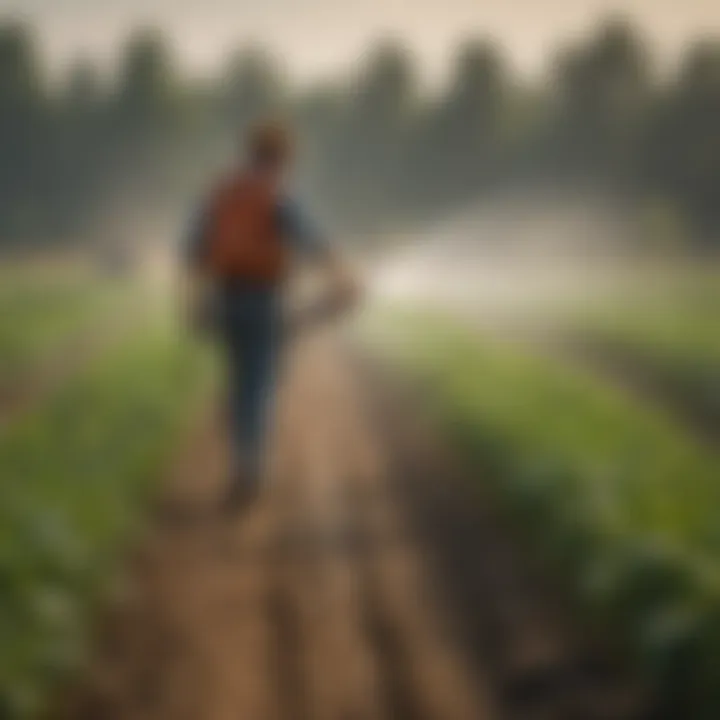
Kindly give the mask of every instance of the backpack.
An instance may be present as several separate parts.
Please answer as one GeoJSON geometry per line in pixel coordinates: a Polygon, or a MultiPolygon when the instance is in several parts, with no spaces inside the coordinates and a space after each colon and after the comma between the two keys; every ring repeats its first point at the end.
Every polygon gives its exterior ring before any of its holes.
{"type": "Polygon", "coordinates": [[[277,219],[277,196],[274,192],[250,177],[237,176],[222,184],[211,200],[206,241],[205,265],[208,272],[213,278],[220,280],[239,280],[258,285],[276,285],[284,278],[287,261],[287,254],[277,219]]]}

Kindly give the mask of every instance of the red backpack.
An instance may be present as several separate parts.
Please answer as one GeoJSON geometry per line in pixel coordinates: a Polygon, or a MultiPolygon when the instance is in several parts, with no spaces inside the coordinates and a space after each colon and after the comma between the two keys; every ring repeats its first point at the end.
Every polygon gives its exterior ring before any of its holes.
{"type": "Polygon", "coordinates": [[[250,283],[273,285],[278,283],[284,278],[287,262],[287,254],[277,219],[277,194],[253,178],[241,175],[232,178],[220,186],[211,202],[207,240],[206,267],[210,274],[217,279],[244,280],[250,283]]]}

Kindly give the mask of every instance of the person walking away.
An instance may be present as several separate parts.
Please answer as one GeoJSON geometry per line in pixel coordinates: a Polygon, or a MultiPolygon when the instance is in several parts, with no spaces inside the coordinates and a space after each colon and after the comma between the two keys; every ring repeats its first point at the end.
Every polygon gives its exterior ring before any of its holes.
{"type": "Polygon", "coordinates": [[[225,352],[228,370],[230,442],[232,451],[231,476],[225,502],[228,511],[238,510],[254,498],[260,489],[265,466],[266,440],[278,373],[283,337],[282,292],[296,262],[300,258],[308,259],[323,270],[336,309],[347,309],[357,301],[358,286],[344,259],[316,229],[285,190],[285,183],[293,158],[293,145],[288,131],[276,123],[264,123],[252,129],[246,139],[244,157],[227,177],[221,181],[200,213],[187,243],[190,286],[187,309],[194,324],[207,321],[206,287],[211,286],[214,318],[225,352]]]}

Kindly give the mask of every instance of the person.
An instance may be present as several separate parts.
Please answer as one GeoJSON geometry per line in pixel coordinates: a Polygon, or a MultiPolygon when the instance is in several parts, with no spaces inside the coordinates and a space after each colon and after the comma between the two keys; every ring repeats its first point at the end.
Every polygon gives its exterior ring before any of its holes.
{"type": "Polygon", "coordinates": [[[282,305],[283,290],[297,259],[309,259],[324,272],[335,310],[350,308],[358,299],[358,283],[346,260],[320,232],[285,189],[288,172],[292,164],[294,147],[289,131],[279,123],[265,122],[251,129],[244,142],[245,152],[234,170],[219,183],[195,221],[187,243],[190,288],[187,307],[191,322],[197,325],[207,324],[206,287],[212,288],[214,322],[225,350],[229,379],[229,418],[232,453],[231,475],[224,506],[234,512],[248,504],[260,490],[265,469],[266,440],[284,336],[282,305]]]}

